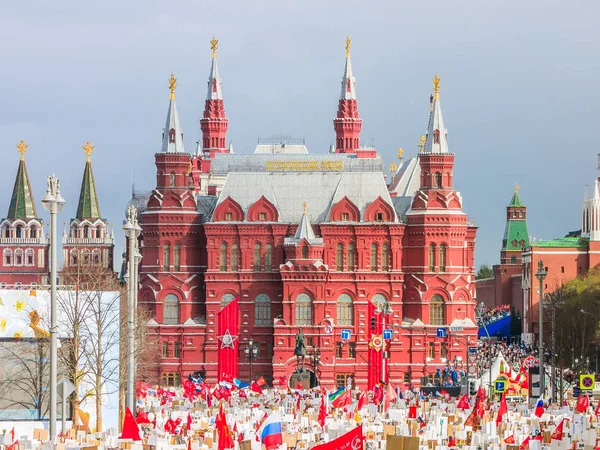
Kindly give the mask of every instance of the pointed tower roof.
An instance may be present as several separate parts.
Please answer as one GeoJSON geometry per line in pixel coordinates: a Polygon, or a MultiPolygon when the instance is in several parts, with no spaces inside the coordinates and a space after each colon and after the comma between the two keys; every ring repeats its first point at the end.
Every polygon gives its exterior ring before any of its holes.
{"type": "Polygon", "coordinates": [[[426,145],[425,146],[424,151],[430,153],[449,153],[446,128],[444,124],[439,97],[439,85],[440,79],[437,73],[433,80],[434,87],[433,104],[431,108],[431,114],[428,128],[426,145]]]}
{"type": "Polygon", "coordinates": [[[309,242],[315,239],[315,235],[307,215],[306,208],[306,202],[303,203],[304,209],[303,215],[295,235],[294,238],[299,241],[305,238],[309,242]]]}
{"type": "Polygon", "coordinates": [[[351,39],[347,36],[346,43],[346,61],[344,73],[342,78],[340,99],[352,100],[356,100],[355,79],[352,72],[352,68],[350,54],[351,39]]]}
{"type": "Polygon", "coordinates": [[[21,155],[10,204],[7,217],[9,219],[25,219],[37,218],[36,208],[26,167],[24,155],[28,146],[22,139],[16,146],[21,155]]]}
{"type": "Polygon", "coordinates": [[[212,62],[210,75],[208,81],[207,100],[222,100],[222,83],[221,78],[219,74],[217,62],[216,57],[216,53],[218,46],[218,39],[214,38],[209,42],[211,43],[212,57],[212,62]]]}
{"type": "Polygon", "coordinates": [[[175,92],[177,80],[172,73],[169,81],[170,97],[169,109],[167,115],[165,128],[163,132],[161,153],[185,153],[183,142],[183,131],[181,127],[176,106],[175,97],[175,92]]]}
{"type": "Polygon", "coordinates": [[[515,190],[510,202],[508,206],[511,207],[523,207],[525,206],[521,201],[519,194],[519,190],[520,188],[517,183],[516,187],[515,185],[515,190]]]}
{"type": "Polygon", "coordinates": [[[87,158],[82,181],[81,186],[78,206],[75,218],[81,221],[86,219],[94,221],[101,218],[101,216],[92,168],[90,155],[95,147],[88,141],[83,147],[82,147],[87,156],[87,158]]]}

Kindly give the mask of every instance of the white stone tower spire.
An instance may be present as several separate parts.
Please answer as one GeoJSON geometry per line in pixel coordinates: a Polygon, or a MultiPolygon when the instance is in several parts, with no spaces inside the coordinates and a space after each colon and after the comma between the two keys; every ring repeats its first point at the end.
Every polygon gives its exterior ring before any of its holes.
{"type": "Polygon", "coordinates": [[[218,40],[214,39],[211,40],[212,58],[212,62],[210,74],[208,81],[207,97],[205,98],[208,100],[222,100],[222,83],[218,68],[216,56],[216,52],[218,44],[218,40]]]}
{"type": "Polygon", "coordinates": [[[347,100],[356,100],[356,90],[355,86],[356,82],[352,72],[352,69],[350,53],[350,48],[351,42],[349,36],[346,41],[346,60],[344,72],[341,83],[341,90],[340,99],[347,100]]]}
{"type": "Polygon", "coordinates": [[[181,127],[176,106],[175,97],[175,92],[177,80],[172,73],[169,81],[170,97],[169,109],[167,115],[165,128],[162,137],[162,142],[161,153],[185,153],[183,142],[183,131],[181,127]]]}
{"type": "Polygon", "coordinates": [[[444,124],[439,97],[439,85],[440,79],[437,73],[434,79],[434,91],[432,109],[427,134],[427,139],[424,151],[428,153],[449,153],[447,135],[447,131],[444,124]]]}

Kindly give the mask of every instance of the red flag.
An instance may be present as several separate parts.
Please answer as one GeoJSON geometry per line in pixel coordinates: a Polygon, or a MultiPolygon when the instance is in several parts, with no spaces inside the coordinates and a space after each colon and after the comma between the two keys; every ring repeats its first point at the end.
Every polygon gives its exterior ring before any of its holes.
{"type": "Polygon", "coordinates": [[[239,389],[238,394],[240,398],[244,398],[246,399],[248,398],[246,392],[244,390],[240,390],[239,389]]]}
{"type": "Polygon", "coordinates": [[[217,313],[218,319],[218,342],[219,346],[217,355],[218,359],[218,367],[219,381],[222,381],[226,375],[230,383],[233,383],[233,378],[238,378],[238,347],[239,341],[238,337],[239,333],[239,313],[238,298],[236,298],[217,313]]]}
{"type": "Polygon", "coordinates": [[[529,436],[520,444],[519,449],[520,450],[528,450],[529,448],[529,444],[530,438],[529,436]]]}
{"type": "Polygon", "coordinates": [[[7,446],[6,445],[6,450],[18,450],[19,448],[19,442],[17,439],[17,441],[12,443],[11,445],[7,446]]]}
{"type": "Polygon", "coordinates": [[[332,407],[337,408],[341,408],[352,404],[352,396],[351,391],[345,391],[344,393],[331,402],[332,407]]]}
{"type": "Polygon", "coordinates": [[[449,393],[443,389],[441,391],[440,389],[440,394],[443,396],[449,396],[449,393]]]}
{"type": "Polygon", "coordinates": [[[507,444],[514,444],[515,442],[515,440],[514,435],[511,435],[504,439],[504,443],[507,444]]]}
{"type": "Polygon", "coordinates": [[[11,437],[11,442],[15,443],[14,442],[15,430],[13,425],[11,432],[10,431],[11,437]]]}
{"type": "Polygon", "coordinates": [[[266,381],[263,376],[260,376],[256,381],[257,385],[261,387],[265,386],[267,384],[266,381]]]}
{"type": "Polygon", "coordinates": [[[299,381],[295,388],[297,390],[301,390],[303,389],[301,381],[300,383],[299,381]]]}
{"type": "Polygon", "coordinates": [[[562,440],[563,436],[563,427],[564,419],[562,419],[560,423],[558,425],[553,432],[551,436],[551,441],[552,439],[557,440],[562,440]]]}
{"type": "Polygon", "coordinates": [[[138,413],[137,418],[136,420],[137,424],[149,424],[151,423],[148,417],[147,413],[142,411],[138,413]]]}
{"type": "Polygon", "coordinates": [[[397,396],[397,394],[395,390],[392,386],[390,382],[387,386],[385,398],[384,410],[385,410],[389,409],[391,402],[396,400],[397,396]]]}
{"type": "Polygon", "coordinates": [[[457,408],[464,410],[469,409],[470,407],[468,396],[465,393],[461,398],[457,404],[457,408]]]}
{"type": "Polygon", "coordinates": [[[411,419],[416,419],[417,417],[417,406],[415,405],[410,405],[409,408],[408,418],[411,419]]]}
{"type": "Polygon", "coordinates": [[[217,430],[219,434],[218,450],[223,450],[233,448],[235,444],[234,443],[232,435],[227,424],[226,417],[224,413],[222,403],[216,421],[215,420],[217,430]]]}
{"type": "Polygon", "coordinates": [[[478,397],[481,401],[485,401],[486,397],[485,389],[483,387],[479,387],[477,393],[477,399],[478,397]]]}
{"type": "Polygon", "coordinates": [[[263,392],[261,388],[256,382],[252,382],[251,387],[251,391],[256,393],[259,394],[263,394],[263,392]]]}
{"type": "Polygon", "coordinates": [[[321,398],[321,403],[319,411],[318,420],[319,425],[323,428],[324,428],[326,417],[327,415],[325,403],[325,397],[322,393],[321,398]]]}
{"type": "Polygon", "coordinates": [[[191,414],[189,410],[188,412],[186,425],[186,429],[189,430],[191,430],[192,420],[191,414]]]}
{"type": "Polygon", "coordinates": [[[505,415],[507,414],[508,410],[506,399],[506,395],[503,393],[500,403],[496,420],[496,425],[498,426],[502,421],[505,415]]]}
{"type": "Polygon", "coordinates": [[[141,439],[139,432],[138,426],[129,408],[127,408],[125,412],[124,422],[123,423],[121,439],[131,439],[135,441],[140,441],[141,439]]]}
{"type": "MultiPolygon", "coordinates": [[[[383,390],[380,388],[376,386],[374,390],[373,397],[373,403],[377,405],[380,404],[383,399],[383,390]]],[[[416,417],[417,416],[413,417],[416,418],[416,417]]]]}
{"type": "Polygon", "coordinates": [[[359,398],[358,403],[357,410],[360,411],[367,403],[367,396],[366,392],[363,392],[359,398]]]}
{"type": "Polygon", "coordinates": [[[362,425],[359,426],[345,434],[329,442],[313,447],[312,450],[344,450],[363,449],[363,442],[362,425]]]}
{"type": "Polygon", "coordinates": [[[455,438],[451,438],[448,443],[448,447],[456,447],[457,443],[455,438]]]}
{"type": "Polygon", "coordinates": [[[586,412],[588,407],[589,407],[589,397],[586,395],[584,396],[580,394],[577,401],[577,405],[576,409],[578,413],[584,413],[586,412]]]}

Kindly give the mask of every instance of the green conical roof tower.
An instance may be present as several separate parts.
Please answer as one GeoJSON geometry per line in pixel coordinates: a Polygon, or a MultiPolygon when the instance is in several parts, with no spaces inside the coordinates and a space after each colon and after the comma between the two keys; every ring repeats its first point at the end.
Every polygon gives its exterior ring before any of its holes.
{"type": "Polygon", "coordinates": [[[92,168],[90,155],[95,147],[88,141],[82,148],[87,153],[87,158],[81,186],[78,206],[76,215],[76,219],[81,220],[89,220],[94,221],[101,218],[101,216],[92,168]]]}
{"type": "Polygon", "coordinates": [[[28,219],[37,218],[35,203],[33,197],[30,183],[25,163],[24,155],[28,146],[22,139],[17,147],[21,155],[20,161],[9,207],[7,218],[11,220],[18,219],[26,220],[28,219]]]}
{"type": "Polygon", "coordinates": [[[519,195],[519,186],[517,185],[507,209],[507,217],[501,252],[501,264],[521,264],[521,255],[522,249],[530,245],[526,219],[526,207],[522,202],[519,195]]]}
{"type": "Polygon", "coordinates": [[[522,203],[518,192],[520,187],[516,186],[515,191],[511,200],[508,206],[511,207],[524,207],[523,203],[522,203]]]}

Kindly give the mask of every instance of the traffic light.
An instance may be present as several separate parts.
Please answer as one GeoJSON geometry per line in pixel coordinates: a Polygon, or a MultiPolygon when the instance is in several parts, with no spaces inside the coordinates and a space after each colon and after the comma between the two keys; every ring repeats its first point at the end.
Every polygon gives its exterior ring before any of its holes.
{"type": "Polygon", "coordinates": [[[469,381],[469,395],[474,396],[477,392],[476,388],[475,383],[476,385],[475,381],[469,381]]]}
{"type": "Polygon", "coordinates": [[[372,331],[375,331],[376,327],[376,319],[375,317],[371,317],[370,323],[370,327],[372,331]]]}

